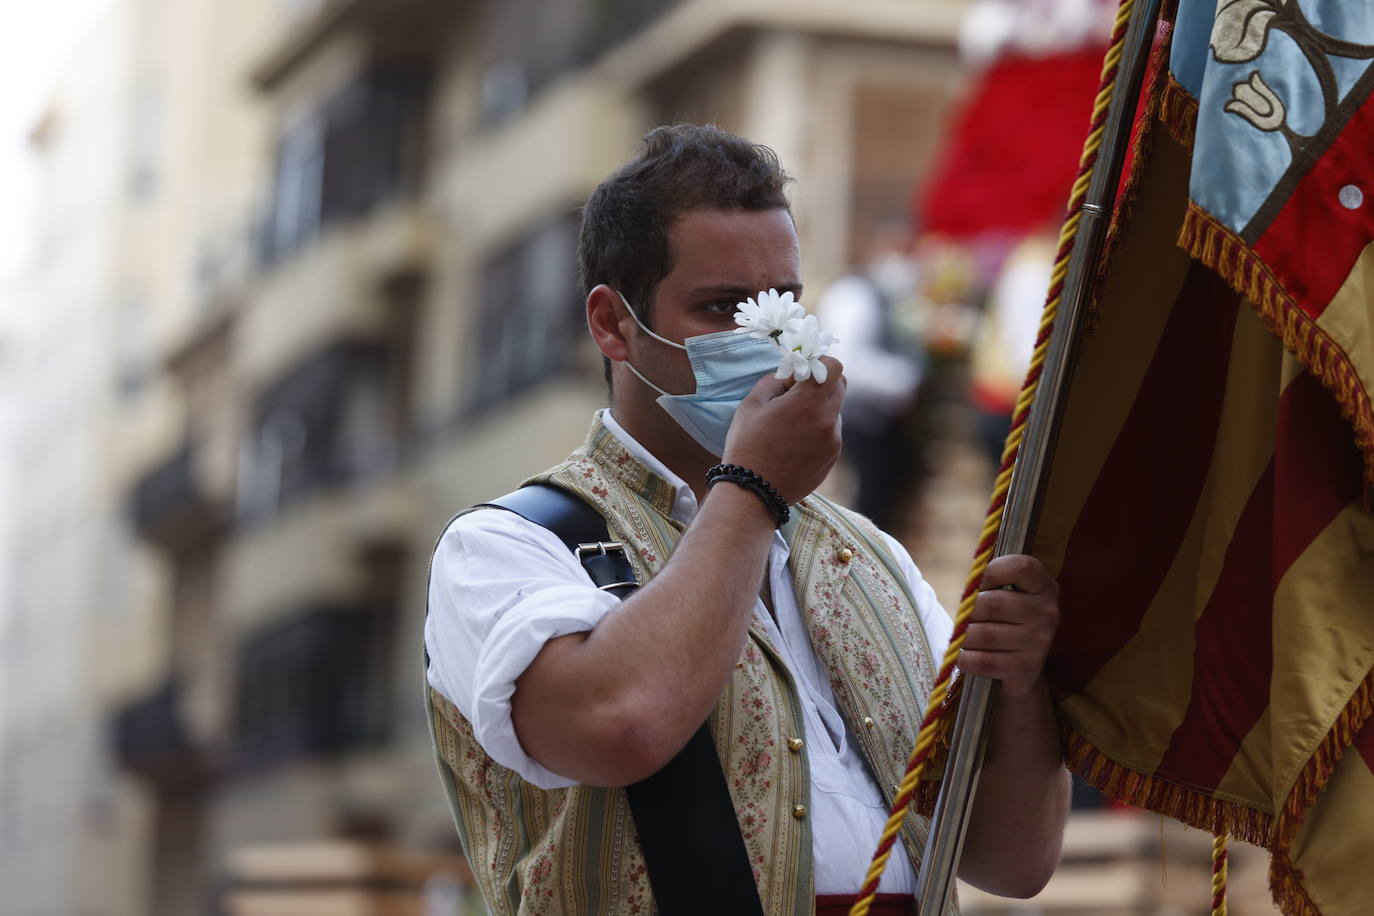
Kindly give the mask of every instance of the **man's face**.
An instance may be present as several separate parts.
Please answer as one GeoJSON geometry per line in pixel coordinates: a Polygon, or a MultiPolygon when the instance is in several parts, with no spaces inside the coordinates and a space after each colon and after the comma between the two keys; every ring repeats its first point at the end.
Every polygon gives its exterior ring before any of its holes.
{"type": "MultiPolygon", "coordinates": [[[[734,329],[735,304],[771,288],[801,296],[799,244],[790,214],[781,208],[761,211],[701,209],[688,212],[669,229],[669,244],[672,268],[657,288],[647,324],[658,334],[679,344],[689,337],[734,329]]],[[[632,363],[647,377],[672,394],[694,393],[695,380],[686,354],[638,332],[630,342],[632,363]]],[[[659,396],[637,379],[616,382],[617,400],[624,396],[659,396]]]]}

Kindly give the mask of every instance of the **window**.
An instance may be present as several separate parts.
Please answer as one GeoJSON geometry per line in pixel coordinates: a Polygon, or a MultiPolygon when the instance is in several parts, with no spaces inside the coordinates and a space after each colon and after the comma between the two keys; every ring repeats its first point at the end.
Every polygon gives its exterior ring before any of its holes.
{"type": "Polygon", "coordinates": [[[264,235],[262,258],[269,262],[282,258],[315,238],[326,225],[361,216],[386,199],[415,190],[419,183],[422,116],[427,102],[429,80],[427,71],[403,68],[376,68],[355,79],[317,108],[296,116],[281,130],[272,200],[264,235]]]}
{"type": "Polygon", "coordinates": [[[121,300],[118,307],[118,321],[115,328],[116,389],[121,399],[132,400],[144,391],[154,373],[156,364],[147,304],[142,298],[130,294],[121,300]]]}
{"type": "Polygon", "coordinates": [[[571,352],[582,339],[582,313],[577,293],[575,271],[577,215],[569,213],[554,218],[491,257],[483,267],[474,359],[476,376],[471,407],[481,411],[566,369],[571,363],[571,352]]]}
{"type": "Polygon", "coordinates": [[[376,608],[321,606],[306,609],[256,635],[239,649],[237,659],[235,719],[235,768],[242,773],[303,755],[338,753],[372,745],[386,738],[389,720],[387,699],[388,667],[372,648],[386,639],[385,627],[390,615],[376,608]]]}
{"type": "Polygon", "coordinates": [[[493,64],[484,71],[481,78],[480,97],[484,121],[493,124],[500,123],[514,117],[525,105],[529,92],[528,79],[523,66],[518,61],[507,58],[493,64]]]}
{"type": "Polygon", "coordinates": [[[378,421],[384,412],[391,360],[384,343],[346,340],[336,342],[303,361],[258,397],[253,426],[243,445],[240,462],[238,515],[241,522],[270,518],[294,500],[321,489],[391,467],[398,447],[394,432],[378,421]]]}
{"type": "Polygon", "coordinates": [[[852,100],[850,222],[850,263],[862,263],[873,232],[885,222],[906,217],[914,180],[927,172],[940,146],[940,135],[928,126],[945,122],[950,100],[942,89],[917,86],[896,86],[862,83],[854,88],[852,100]]]}
{"type": "Polygon", "coordinates": [[[267,252],[269,260],[293,250],[317,234],[321,220],[321,199],[324,149],[321,119],[313,113],[302,118],[284,131],[279,145],[272,211],[267,229],[267,252]]]}
{"type": "Polygon", "coordinates": [[[129,176],[129,193],[136,200],[148,199],[156,193],[159,179],[165,105],[161,88],[155,85],[144,85],[138,90],[133,107],[133,118],[131,134],[131,168],[129,176]]]}
{"type": "Polygon", "coordinates": [[[304,422],[299,412],[289,406],[273,410],[262,422],[255,440],[250,442],[240,466],[241,472],[238,491],[240,517],[259,517],[273,514],[280,505],[282,494],[299,488],[304,466],[304,458],[307,434],[304,422]]]}

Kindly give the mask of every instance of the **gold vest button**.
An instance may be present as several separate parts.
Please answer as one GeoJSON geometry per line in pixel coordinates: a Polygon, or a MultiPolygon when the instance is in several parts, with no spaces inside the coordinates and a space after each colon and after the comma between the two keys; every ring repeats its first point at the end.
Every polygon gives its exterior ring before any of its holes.
{"type": "Polygon", "coordinates": [[[805,817],[807,813],[806,805],[798,804],[794,806],[793,811],[792,811],[794,818],[801,819],[805,817]]]}
{"type": "Polygon", "coordinates": [[[846,564],[850,562],[853,557],[853,553],[849,547],[842,547],[837,553],[837,558],[841,563],[846,564]]]}
{"type": "Polygon", "coordinates": [[[787,743],[790,750],[794,752],[800,751],[804,746],[804,740],[799,737],[790,737],[787,743]]]}
{"type": "Polygon", "coordinates": [[[875,723],[873,718],[869,716],[864,716],[861,721],[866,728],[870,728],[874,727],[875,723]]]}

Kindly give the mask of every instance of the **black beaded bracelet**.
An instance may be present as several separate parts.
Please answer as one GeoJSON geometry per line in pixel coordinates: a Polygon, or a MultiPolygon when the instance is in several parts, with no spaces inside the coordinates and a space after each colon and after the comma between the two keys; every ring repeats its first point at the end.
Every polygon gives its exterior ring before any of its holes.
{"type": "Polygon", "coordinates": [[[725,481],[737,484],[756,493],[775,518],[777,527],[784,525],[790,517],[790,510],[787,503],[774,487],[761,476],[748,468],[732,464],[719,464],[707,470],[706,481],[708,488],[721,481],[725,481]]]}

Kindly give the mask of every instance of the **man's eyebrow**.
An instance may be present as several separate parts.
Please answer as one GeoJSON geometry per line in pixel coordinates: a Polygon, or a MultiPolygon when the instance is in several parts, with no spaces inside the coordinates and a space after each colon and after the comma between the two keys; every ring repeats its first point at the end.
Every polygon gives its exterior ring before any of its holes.
{"type": "MultiPolygon", "coordinates": [[[[756,297],[760,290],[728,285],[707,285],[692,289],[689,294],[692,299],[711,297],[729,298],[734,297],[740,300],[756,297]]],[[[795,299],[800,297],[803,287],[801,283],[775,287],[779,293],[792,292],[795,299]]]]}

